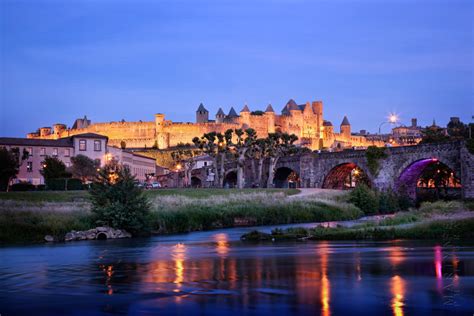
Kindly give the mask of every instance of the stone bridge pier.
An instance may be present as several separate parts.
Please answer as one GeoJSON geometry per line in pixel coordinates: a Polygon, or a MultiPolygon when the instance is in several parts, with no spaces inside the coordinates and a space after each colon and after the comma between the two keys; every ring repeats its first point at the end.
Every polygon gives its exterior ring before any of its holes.
{"type": "Polygon", "coordinates": [[[382,190],[387,189],[402,190],[412,198],[416,197],[416,190],[418,179],[427,166],[434,163],[442,164],[448,167],[456,178],[460,180],[461,184],[462,197],[468,199],[474,199],[474,155],[470,154],[463,142],[454,142],[439,144],[428,144],[413,146],[385,148],[386,157],[378,161],[379,167],[376,174],[372,174],[368,167],[366,152],[362,150],[353,150],[330,153],[311,153],[299,156],[281,158],[277,165],[277,169],[288,168],[299,175],[299,187],[342,189],[345,181],[347,186],[348,177],[357,176],[360,180],[361,176],[369,186],[382,190]]]}

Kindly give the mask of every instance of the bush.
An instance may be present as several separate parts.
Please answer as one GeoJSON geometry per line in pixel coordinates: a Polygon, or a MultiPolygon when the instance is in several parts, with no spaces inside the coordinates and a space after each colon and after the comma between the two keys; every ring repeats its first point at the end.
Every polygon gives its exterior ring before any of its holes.
{"type": "Polygon", "coordinates": [[[372,215],[377,213],[379,205],[378,200],[376,193],[364,184],[360,184],[353,190],[351,192],[349,196],[349,202],[353,204],[360,209],[367,215],[372,215]]]}
{"type": "Polygon", "coordinates": [[[141,234],[147,232],[149,227],[148,222],[150,205],[142,190],[136,184],[136,180],[128,168],[120,165],[113,161],[99,171],[99,172],[96,180],[89,191],[92,204],[92,212],[96,214],[99,224],[104,224],[116,228],[124,229],[134,234],[141,234]]]}
{"type": "Polygon", "coordinates": [[[42,184],[36,186],[36,191],[45,191],[46,189],[46,185],[42,184]]]}
{"type": "Polygon", "coordinates": [[[400,209],[398,196],[393,192],[394,191],[390,189],[388,190],[382,191],[378,193],[378,202],[379,206],[378,209],[381,214],[385,214],[392,213],[399,211],[400,209]]]}
{"type": "Polygon", "coordinates": [[[46,188],[49,190],[59,191],[63,191],[66,190],[66,184],[67,186],[67,190],[82,190],[83,188],[82,181],[79,179],[61,178],[58,178],[54,179],[47,179],[46,182],[46,188]],[[67,180],[67,185],[66,183],[67,180]]]}
{"type": "Polygon", "coordinates": [[[20,182],[10,186],[10,191],[34,191],[35,187],[34,185],[28,182],[20,182]]]}

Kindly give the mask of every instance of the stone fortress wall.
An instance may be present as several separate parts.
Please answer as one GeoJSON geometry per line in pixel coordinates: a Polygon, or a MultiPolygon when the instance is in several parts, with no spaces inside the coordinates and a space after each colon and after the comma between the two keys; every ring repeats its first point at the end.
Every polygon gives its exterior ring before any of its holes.
{"type": "Polygon", "coordinates": [[[41,127],[36,132],[27,134],[27,138],[57,139],[83,133],[97,133],[108,137],[110,145],[119,147],[121,142],[125,142],[127,148],[150,148],[156,146],[160,149],[164,149],[175,146],[181,143],[191,143],[193,138],[212,131],[223,133],[228,129],[247,128],[255,129],[258,137],[265,137],[270,133],[279,131],[297,135],[299,144],[314,150],[324,148],[343,148],[357,146],[365,147],[371,145],[384,146],[382,142],[369,141],[363,136],[352,136],[349,120],[345,117],[341,124],[339,133],[335,132],[332,123],[323,120],[323,105],[322,101],[307,102],[299,105],[291,98],[279,114],[275,113],[272,106],[268,105],[265,112],[252,113],[246,104],[239,114],[232,108],[227,115],[220,108],[213,121],[209,119],[209,113],[201,103],[196,113],[196,123],[180,123],[166,120],[164,114],[155,114],[154,121],[92,123],[87,117],[76,120],[71,128],[67,128],[65,124],[55,124],[51,127],[41,127]]]}

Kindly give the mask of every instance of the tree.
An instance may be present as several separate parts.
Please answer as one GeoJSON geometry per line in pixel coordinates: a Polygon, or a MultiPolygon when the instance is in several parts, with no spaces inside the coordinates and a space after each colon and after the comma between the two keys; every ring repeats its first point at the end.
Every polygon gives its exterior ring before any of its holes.
{"type": "Polygon", "coordinates": [[[123,139],[120,143],[121,150],[122,149],[126,149],[126,143],[123,139]]]}
{"type": "Polygon", "coordinates": [[[51,157],[47,156],[41,163],[43,165],[43,169],[39,172],[42,174],[46,181],[50,179],[66,178],[70,178],[71,174],[66,171],[66,167],[64,163],[62,161],[55,157],[51,157]]]}
{"type": "Polygon", "coordinates": [[[241,129],[235,129],[234,132],[236,136],[236,142],[231,144],[232,148],[235,152],[237,160],[237,188],[242,189],[245,183],[243,167],[244,167],[246,156],[247,151],[252,147],[256,140],[256,130],[249,128],[245,130],[245,132],[241,129]]]}
{"type": "Polygon", "coordinates": [[[420,142],[420,144],[432,143],[436,143],[445,142],[449,140],[449,136],[445,133],[443,129],[439,127],[433,125],[422,130],[422,139],[420,142]]]}
{"type": "Polygon", "coordinates": [[[75,179],[76,178],[81,179],[82,182],[90,181],[94,178],[97,173],[97,169],[100,167],[99,163],[95,161],[84,155],[78,155],[71,158],[72,165],[70,169],[69,169],[75,179]]]}
{"type": "Polygon", "coordinates": [[[211,133],[206,133],[200,138],[195,136],[192,140],[196,147],[200,149],[204,153],[211,157],[213,161],[214,176],[214,187],[219,183],[219,177],[217,167],[218,148],[217,137],[217,132],[209,132],[211,133]]]}
{"type": "Polygon", "coordinates": [[[266,158],[265,154],[267,151],[266,147],[267,145],[266,139],[262,138],[255,139],[255,141],[249,151],[248,154],[249,159],[251,159],[252,167],[252,174],[254,182],[252,186],[258,187],[262,187],[262,183],[263,165],[266,158]],[[255,167],[255,162],[257,164],[255,167]]]}
{"type": "Polygon", "coordinates": [[[15,178],[19,171],[19,169],[25,159],[26,160],[28,158],[29,154],[25,149],[20,156],[20,152],[19,148],[14,148],[8,149],[4,147],[0,147],[0,191],[8,191],[9,185],[12,179],[15,178]]]}
{"type": "Polygon", "coordinates": [[[268,171],[267,187],[269,188],[273,186],[273,181],[276,164],[281,157],[296,153],[297,149],[294,144],[298,138],[296,135],[292,134],[290,135],[286,133],[277,132],[275,133],[270,133],[267,138],[266,155],[269,159],[269,167],[268,171]]]}
{"type": "Polygon", "coordinates": [[[128,167],[119,164],[113,159],[99,171],[92,185],[90,192],[90,197],[92,205],[92,211],[97,217],[98,224],[124,229],[134,234],[139,234],[148,230],[148,218],[150,210],[150,204],[143,192],[137,185],[137,181],[130,171],[128,167]]]}
{"type": "Polygon", "coordinates": [[[195,148],[193,148],[191,144],[187,144],[179,143],[176,148],[171,154],[172,157],[175,163],[179,166],[178,169],[182,168],[184,172],[184,186],[187,187],[191,186],[191,173],[196,163],[194,158],[199,155],[201,151],[195,148]]]}
{"type": "Polygon", "coordinates": [[[459,140],[468,139],[469,137],[469,126],[463,123],[462,121],[458,120],[451,120],[447,125],[447,132],[450,138],[454,140],[459,140]]]}

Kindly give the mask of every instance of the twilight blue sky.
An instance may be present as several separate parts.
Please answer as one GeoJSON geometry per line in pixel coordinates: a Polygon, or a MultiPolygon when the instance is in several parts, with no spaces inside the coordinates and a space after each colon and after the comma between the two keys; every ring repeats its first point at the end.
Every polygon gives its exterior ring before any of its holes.
{"type": "Polygon", "coordinates": [[[365,128],[374,133],[390,111],[398,112],[406,125],[412,117],[418,117],[421,124],[430,124],[434,117],[439,124],[445,125],[450,116],[459,116],[467,123],[474,113],[474,0],[406,0],[248,1],[190,1],[50,0],[18,1],[0,0],[0,136],[22,136],[38,127],[60,122],[71,126],[75,118],[86,115],[94,122],[120,120],[153,120],[153,113],[161,112],[174,121],[194,121],[196,107],[202,101],[213,116],[220,105],[227,112],[231,105],[239,111],[246,102],[251,110],[264,109],[270,101],[278,113],[290,97],[301,103],[311,100],[324,100],[324,117],[338,126],[344,115],[348,116],[355,130],[365,128]]]}

